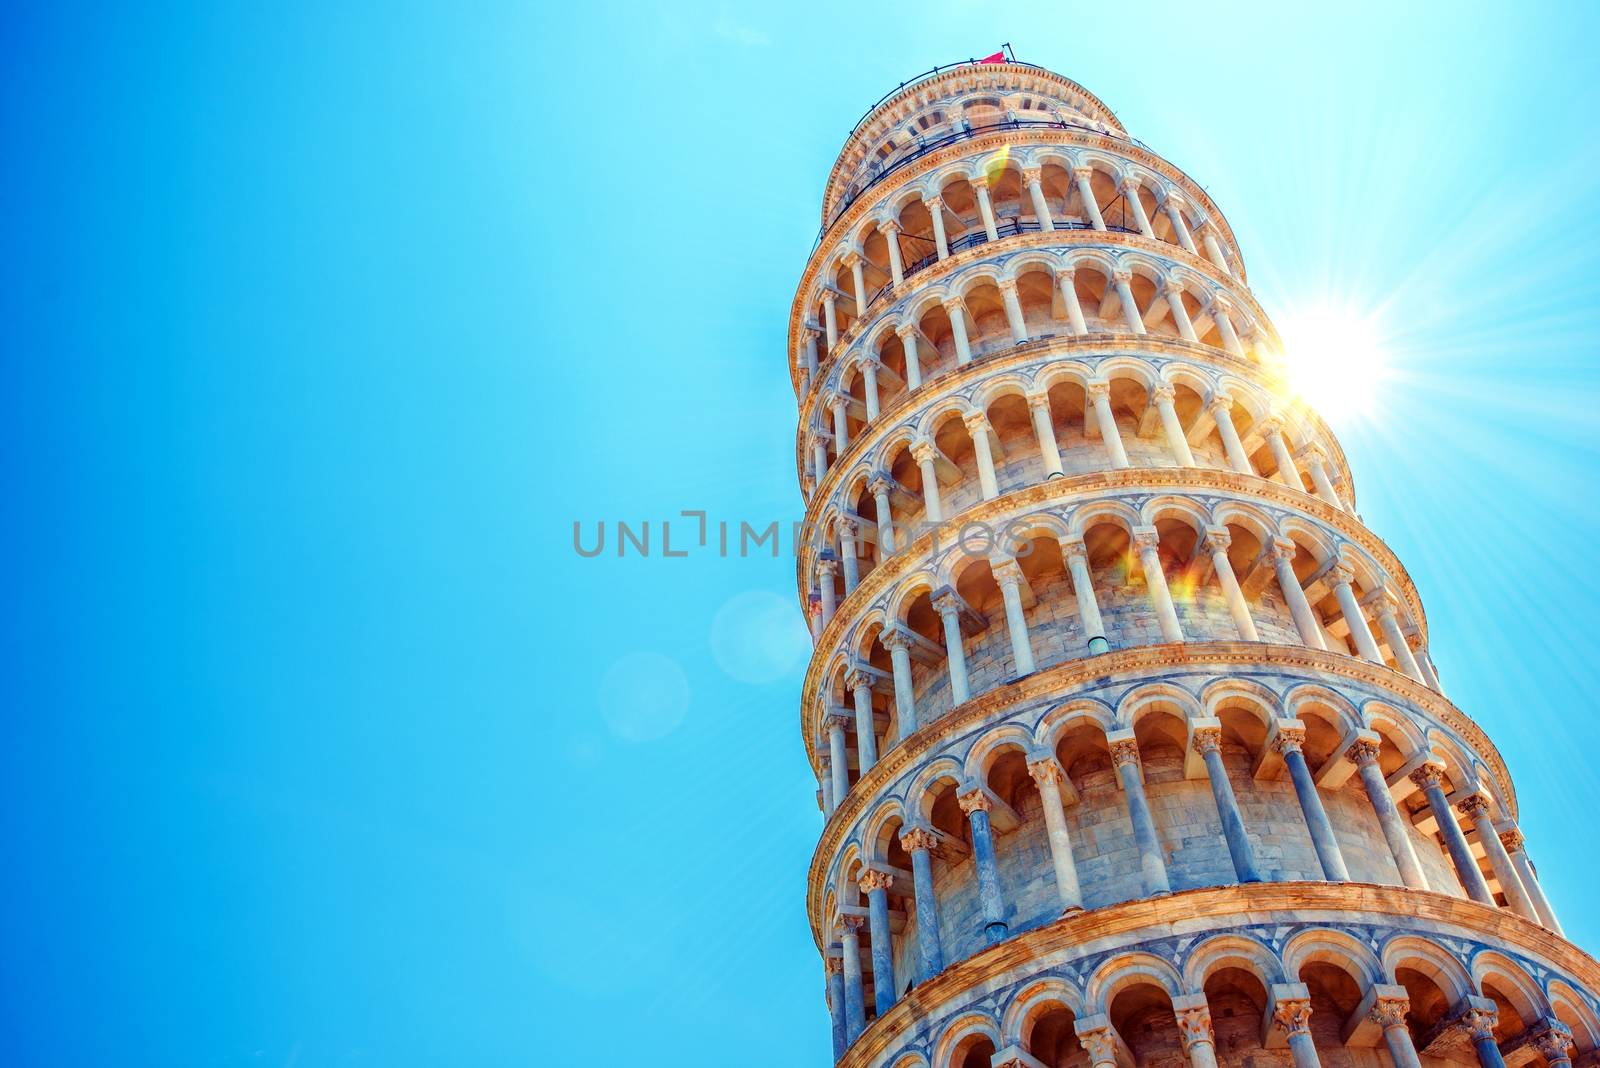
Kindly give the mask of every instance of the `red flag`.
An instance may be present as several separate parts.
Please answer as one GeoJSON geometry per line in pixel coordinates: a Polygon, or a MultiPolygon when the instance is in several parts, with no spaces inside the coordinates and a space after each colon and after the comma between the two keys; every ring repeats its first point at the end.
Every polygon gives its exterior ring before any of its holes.
{"type": "Polygon", "coordinates": [[[1000,51],[976,61],[980,64],[997,63],[1008,62],[1004,53],[1005,52],[1000,51]]]}

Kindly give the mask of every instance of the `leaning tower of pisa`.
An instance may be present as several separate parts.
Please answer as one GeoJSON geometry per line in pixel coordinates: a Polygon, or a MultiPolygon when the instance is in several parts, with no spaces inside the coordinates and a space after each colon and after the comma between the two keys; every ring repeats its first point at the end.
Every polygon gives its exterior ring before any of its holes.
{"type": "Polygon", "coordinates": [[[907,83],[873,107],[850,135],[826,183],[820,236],[793,303],[788,342],[800,414],[796,456],[808,509],[797,574],[816,643],[803,689],[801,724],[823,816],[805,903],[823,966],[835,1061],[865,1068],[1367,1065],[1597,1063],[1600,965],[1566,940],[1524,844],[1511,777],[1489,737],[1445,692],[1430,660],[1424,607],[1402,563],[1362,521],[1341,445],[1314,411],[1280,388],[1275,330],[1251,293],[1238,246],[1219,208],[1186,173],[1132,138],[1100,100],[1072,81],[1029,64],[957,64],[907,83]]]}

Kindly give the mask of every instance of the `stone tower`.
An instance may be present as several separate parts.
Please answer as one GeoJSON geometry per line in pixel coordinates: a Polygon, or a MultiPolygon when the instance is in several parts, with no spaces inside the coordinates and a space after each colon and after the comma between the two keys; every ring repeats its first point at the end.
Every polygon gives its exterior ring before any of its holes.
{"type": "Polygon", "coordinates": [[[1444,694],[1429,657],[1424,607],[1402,563],[1362,521],[1341,445],[1315,412],[1282,390],[1274,328],[1250,291],[1239,248],[1218,206],[1181,170],[1132,138],[1100,100],[1070,80],[1031,65],[1000,61],[936,69],[879,101],[852,132],[827,181],[820,236],[794,299],[788,339],[800,413],[796,455],[808,509],[797,574],[815,637],[800,720],[825,822],[809,873],[807,911],[823,963],[836,1061],[885,1068],[1369,1065],[1595,1063],[1600,965],[1565,940],[1523,844],[1512,781],[1490,738],[1444,694]]]}

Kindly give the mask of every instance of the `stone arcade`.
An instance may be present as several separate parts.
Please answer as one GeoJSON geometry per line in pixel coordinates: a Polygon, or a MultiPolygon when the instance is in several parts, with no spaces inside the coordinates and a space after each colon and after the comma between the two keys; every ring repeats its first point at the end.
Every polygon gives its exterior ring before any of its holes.
{"type": "Polygon", "coordinates": [[[823,962],[836,1061],[864,1068],[1398,1065],[1600,1064],[1600,965],[1565,940],[1523,842],[1510,775],[1486,734],[1445,696],[1429,656],[1424,608],[1401,562],[1361,521],[1345,456],[1325,423],[1277,386],[1274,329],[1250,292],[1236,242],[1218,207],[1180,170],[1128,136],[1114,115],[1082,86],[1035,66],[962,64],[910,83],[877,105],[852,133],[826,184],[822,235],[802,277],[789,326],[791,369],[800,405],[797,453],[811,533],[797,568],[815,639],[800,720],[825,823],[810,871],[807,909],[823,962]]]}

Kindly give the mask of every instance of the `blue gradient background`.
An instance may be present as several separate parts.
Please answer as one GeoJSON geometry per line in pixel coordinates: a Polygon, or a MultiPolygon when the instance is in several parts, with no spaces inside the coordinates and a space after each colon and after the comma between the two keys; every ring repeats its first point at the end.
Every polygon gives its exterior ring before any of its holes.
{"type": "Polygon", "coordinates": [[[1336,298],[1380,315],[1395,369],[1368,418],[1339,424],[1368,522],[1399,552],[1424,594],[1445,687],[1495,737],[1516,777],[1531,852],[1574,940],[1595,948],[1595,494],[1600,187],[1591,5],[1341,5],[1339,15],[1254,7],[818,3],[793,12],[700,4],[572,9],[367,4],[8,8],[1,40],[4,362],[0,454],[5,483],[0,1058],[10,1065],[422,1065],[599,1064],[819,1066],[828,1056],[821,973],[803,914],[804,875],[819,823],[797,728],[799,617],[770,607],[794,597],[790,559],[578,559],[572,521],[657,520],[695,507],[732,522],[798,518],[784,328],[831,159],[864,106],[916,70],[1000,46],[1078,79],[1115,108],[1130,130],[1206,184],[1240,234],[1255,289],[1273,312],[1336,298]],[[677,662],[687,703],[662,710],[661,659],[677,662]]]}

